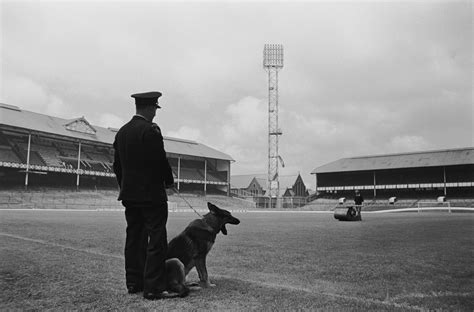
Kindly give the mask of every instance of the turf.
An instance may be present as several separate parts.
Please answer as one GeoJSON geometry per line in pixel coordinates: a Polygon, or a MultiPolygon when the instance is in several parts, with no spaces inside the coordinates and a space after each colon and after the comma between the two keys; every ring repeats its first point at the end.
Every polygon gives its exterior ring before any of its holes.
{"type": "MultiPolygon", "coordinates": [[[[140,295],[127,295],[124,284],[123,251],[125,222],[122,211],[4,211],[0,215],[0,310],[16,309],[25,310],[105,310],[224,311],[353,310],[368,311],[445,310],[473,311],[474,307],[474,269],[472,263],[474,251],[474,215],[464,213],[423,213],[365,214],[363,222],[339,222],[330,214],[302,213],[234,213],[242,222],[239,226],[228,225],[228,236],[219,235],[207,261],[211,280],[217,287],[193,291],[189,297],[152,302],[144,300],[140,295]]],[[[169,239],[177,234],[196,216],[191,213],[170,213],[168,228],[169,239]]],[[[197,274],[193,270],[187,280],[197,280],[197,274]]]]}

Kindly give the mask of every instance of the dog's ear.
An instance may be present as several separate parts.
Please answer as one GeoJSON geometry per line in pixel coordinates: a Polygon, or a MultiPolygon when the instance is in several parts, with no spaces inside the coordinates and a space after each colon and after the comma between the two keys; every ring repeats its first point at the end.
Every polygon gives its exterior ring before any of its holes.
{"type": "Polygon", "coordinates": [[[207,205],[210,212],[214,214],[218,214],[219,210],[219,208],[211,203],[209,202],[207,202],[207,205]]]}

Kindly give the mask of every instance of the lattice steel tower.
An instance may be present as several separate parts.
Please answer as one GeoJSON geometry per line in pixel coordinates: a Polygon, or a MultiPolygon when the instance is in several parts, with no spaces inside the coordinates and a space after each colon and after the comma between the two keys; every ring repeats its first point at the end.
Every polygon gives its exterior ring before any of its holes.
{"type": "Polygon", "coordinates": [[[278,139],[282,132],[278,125],[278,72],[283,66],[283,45],[279,44],[265,44],[263,56],[263,65],[268,73],[268,107],[269,111],[268,122],[268,182],[267,184],[268,194],[270,198],[270,207],[272,207],[271,200],[275,198],[278,207],[279,189],[278,162],[282,160],[278,152],[278,139]]]}

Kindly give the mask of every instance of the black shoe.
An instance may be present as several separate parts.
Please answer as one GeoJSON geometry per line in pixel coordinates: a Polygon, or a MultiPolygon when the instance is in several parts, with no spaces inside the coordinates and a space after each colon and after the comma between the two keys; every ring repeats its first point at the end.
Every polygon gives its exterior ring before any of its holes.
{"type": "Polygon", "coordinates": [[[179,297],[183,298],[189,295],[190,289],[188,287],[184,287],[178,294],[179,297]]]}
{"type": "Polygon", "coordinates": [[[143,291],[143,287],[137,286],[128,286],[127,289],[129,294],[135,294],[140,292],[143,291]]]}
{"type": "Polygon", "coordinates": [[[176,295],[172,295],[167,292],[168,291],[164,291],[159,293],[145,292],[143,295],[144,298],[148,300],[159,300],[163,299],[172,298],[176,297],[176,295]]]}

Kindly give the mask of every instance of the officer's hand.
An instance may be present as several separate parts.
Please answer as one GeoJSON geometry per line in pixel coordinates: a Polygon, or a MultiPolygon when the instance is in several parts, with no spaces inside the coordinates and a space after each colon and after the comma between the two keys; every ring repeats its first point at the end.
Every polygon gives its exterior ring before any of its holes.
{"type": "Polygon", "coordinates": [[[175,183],[171,183],[171,184],[165,182],[165,188],[170,189],[175,188],[175,183]]]}

